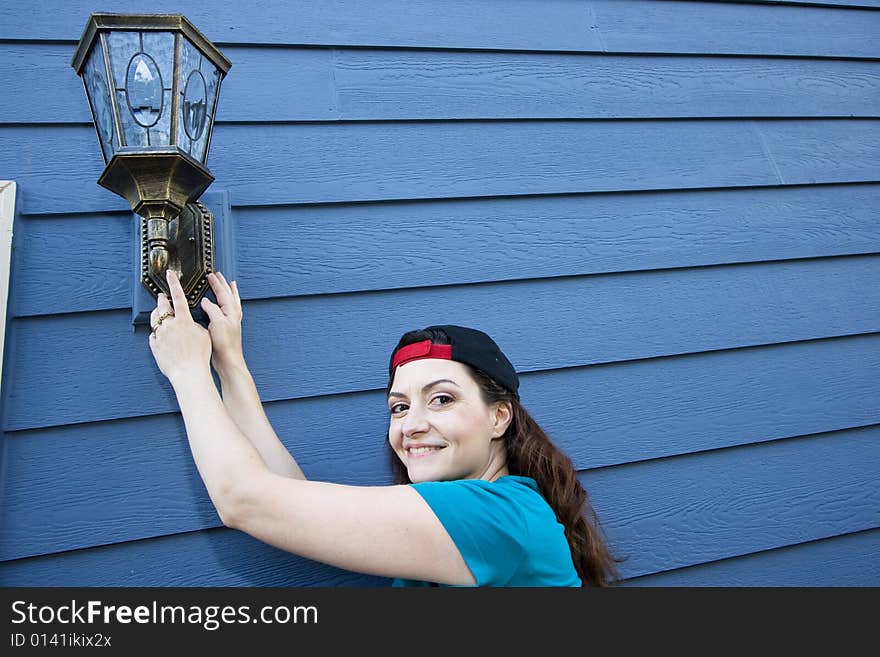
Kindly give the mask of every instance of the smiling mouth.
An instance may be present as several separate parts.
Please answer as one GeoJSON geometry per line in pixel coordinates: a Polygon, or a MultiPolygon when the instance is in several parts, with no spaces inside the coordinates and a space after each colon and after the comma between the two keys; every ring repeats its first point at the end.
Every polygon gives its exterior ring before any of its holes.
{"type": "Polygon", "coordinates": [[[416,448],[411,448],[407,449],[407,454],[412,457],[421,457],[432,454],[444,449],[444,447],[418,447],[416,448]]]}

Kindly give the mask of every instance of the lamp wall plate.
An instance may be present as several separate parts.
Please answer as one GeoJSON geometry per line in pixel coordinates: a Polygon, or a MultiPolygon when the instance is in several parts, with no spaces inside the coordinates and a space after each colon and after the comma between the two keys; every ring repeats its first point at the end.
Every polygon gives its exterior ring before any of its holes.
{"type": "MultiPolygon", "coordinates": [[[[229,192],[225,190],[209,190],[202,195],[198,203],[188,205],[198,207],[209,215],[211,227],[212,249],[211,259],[212,267],[206,269],[205,274],[211,271],[221,271],[230,283],[236,276],[235,243],[229,196],[229,192]]],[[[156,293],[148,289],[144,282],[145,272],[149,273],[145,260],[147,255],[142,240],[145,219],[137,215],[133,215],[132,228],[132,239],[134,244],[142,244],[133,260],[132,293],[132,321],[133,331],[139,325],[149,326],[149,318],[152,311],[156,306],[156,293]]],[[[184,284],[184,290],[188,292],[191,314],[200,323],[207,326],[207,319],[198,302],[203,295],[216,304],[216,299],[204,275],[201,279],[203,287],[196,287],[196,282],[191,283],[191,291],[184,284]]],[[[193,235],[192,249],[205,248],[204,244],[200,244],[199,237],[193,235]]],[[[172,231],[177,229],[172,221],[172,231]]],[[[195,207],[185,211],[193,211],[195,207]]]]}

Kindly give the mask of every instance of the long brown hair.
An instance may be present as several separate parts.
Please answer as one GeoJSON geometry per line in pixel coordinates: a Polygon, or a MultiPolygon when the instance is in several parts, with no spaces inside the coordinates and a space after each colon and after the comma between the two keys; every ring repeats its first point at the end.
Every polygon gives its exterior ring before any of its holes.
{"type": "MultiPolygon", "coordinates": [[[[507,400],[512,406],[512,419],[503,437],[506,451],[509,474],[531,477],[535,480],[541,493],[554,511],[559,522],[563,525],[575,567],[584,586],[611,586],[620,578],[616,563],[624,560],[612,555],[603,536],[599,520],[569,458],[555,446],[549,437],[528,412],[516,396],[480,370],[463,363],[471,372],[480,389],[483,400],[487,405],[507,400]]],[[[409,331],[403,335],[394,351],[408,344],[428,339],[437,344],[449,344],[449,338],[441,329],[409,331]]],[[[401,484],[411,483],[406,469],[394,450],[390,449],[391,466],[395,482],[401,484]]],[[[390,392],[394,371],[390,367],[387,392],[390,392]]]]}

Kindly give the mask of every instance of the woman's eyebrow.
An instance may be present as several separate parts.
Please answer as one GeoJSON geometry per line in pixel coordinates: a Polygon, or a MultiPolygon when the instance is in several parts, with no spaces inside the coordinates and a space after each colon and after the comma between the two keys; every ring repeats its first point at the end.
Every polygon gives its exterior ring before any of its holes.
{"type": "MultiPolygon", "coordinates": [[[[456,386],[460,388],[460,386],[455,382],[449,379],[440,379],[429,383],[422,387],[422,393],[426,392],[429,389],[438,384],[443,383],[449,383],[456,386]]],[[[406,396],[404,394],[392,391],[387,396],[400,398],[406,396]]]]}

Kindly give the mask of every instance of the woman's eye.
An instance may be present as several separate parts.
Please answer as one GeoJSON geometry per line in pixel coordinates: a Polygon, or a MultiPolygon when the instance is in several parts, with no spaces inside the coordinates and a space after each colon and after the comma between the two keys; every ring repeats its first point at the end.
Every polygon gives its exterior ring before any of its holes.
{"type": "MultiPolygon", "coordinates": [[[[449,395],[444,394],[435,396],[430,401],[440,406],[445,406],[454,401],[454,398],[449,395]]],[[[390,414],[397,414],[402,412],[407,409],[407,405],[403,403],[399,403],[390,407],[390,414]]]]}

